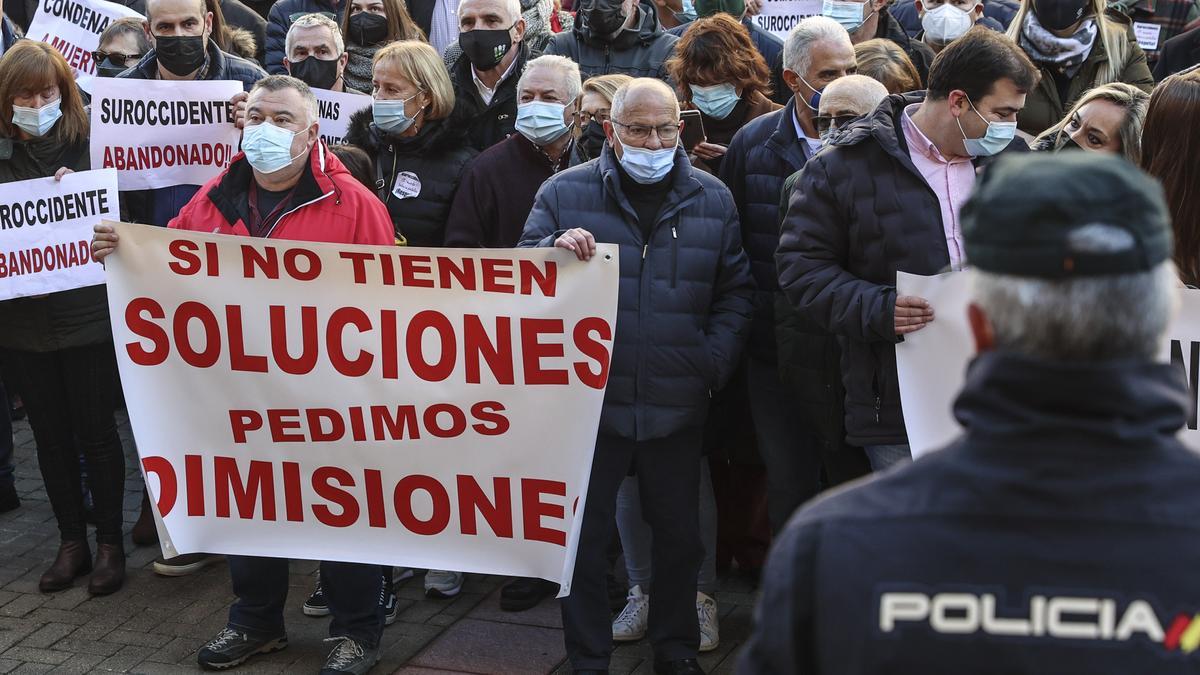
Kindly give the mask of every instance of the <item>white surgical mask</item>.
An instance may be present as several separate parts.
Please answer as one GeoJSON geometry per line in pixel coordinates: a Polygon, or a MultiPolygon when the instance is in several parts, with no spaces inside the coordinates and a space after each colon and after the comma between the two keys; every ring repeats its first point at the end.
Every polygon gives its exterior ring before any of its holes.
{"type": "Polygon", "coordinates": [[[866,13],[866,3],[837,0],[823,0],[821,15],[830,18],[841,24],[850,34],[854,34],[871,15],[866,13]]]}
{"type": "Polygon", "coordinates": [[[572,128],[564,122],[565,105],[559,103],[539,101],[532,101],[518,105],[515,129],[535,145],[542,146],[549,145],[559,139],[572,128]]]}
{"type": "Polygon", "coordinates": [[[61,97],[38,108],[32,108],[13,105],[13,124],[32,136],[41,137],[50,131],[61,117],[61,97]]]}
{"type": "Polygon", "coordinates": [[[263,174],[271,174],[288,166],[299,155],[293,156],[291,150],[293,140],[299,132],[293,132],[266,122],[244,128],[241,147],[248,161],[254,169],[263,174]]]}
{"type": "Polygon", "coordinates": [[[643,184],[649,184],[656,183],[664,179],[674,167],[676,144],[659,150],[650,150],[626,145],[614,134],[623,149],[622,155],[619,159],[621,166],[634,181],[643,184]]]}
{"type": "Polygon", "coordinates": [[[925,12],[922,21],[922,25],[926,38],[940,45],[945,45],[966,33],[974,23],[970,13],[956,7],[948,2],[925,12]]]}

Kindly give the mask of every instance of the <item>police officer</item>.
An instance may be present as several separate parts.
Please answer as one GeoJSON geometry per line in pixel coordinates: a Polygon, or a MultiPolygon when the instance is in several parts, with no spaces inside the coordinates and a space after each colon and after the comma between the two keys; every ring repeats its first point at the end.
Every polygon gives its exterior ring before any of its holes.
{"type": "Polygon", "coordinates": [[[741,662],[745,673],[1195,673],[1200,635],[1193,626],[1200,600],[1194,574],[1200,561],[1200,459],[1175,437],[1196,405],[1176,367],[1155,362],[1178,306],[1169,221],[1159,185],[1122,159],[1090,153],[1039,154],[1003,159],[985,173],[962,219],[973,289],[968,318],[978,352],[954,408],[966,433],[949,447],[800,510],[779,538],[766,570],[756,629],[741,662]]]}

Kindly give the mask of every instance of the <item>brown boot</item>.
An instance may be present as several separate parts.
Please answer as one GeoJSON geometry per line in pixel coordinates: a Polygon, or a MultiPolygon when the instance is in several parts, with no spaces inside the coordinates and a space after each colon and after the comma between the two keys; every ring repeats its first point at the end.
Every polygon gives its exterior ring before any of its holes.
{"type": "Polygon", "coordinates": [[[159,540],[148,491],[144,489],[141,507],[138,519],[132,528],[131,533],[132,542],[138,546],[145,546],[157,544],[159,540]]]}
{"type": "Polygon", "coordinates": [[[62,542],[55,561],[40,578],[39,589],[42,593],[49,593],[66,589],[70,587],[74,579],[90,572],[92,568],[91,553],[86,540],[71,540],[62,542]]]}
{"type": "Polygon", "coordinates": [[[105,595],[113,593],[122,587],[125,577],[125,567],[126,561],[123,547],[119,544],[110,544],[98,543],[94,570],[88,585],[88,592],[93,595],[105,595]]]}

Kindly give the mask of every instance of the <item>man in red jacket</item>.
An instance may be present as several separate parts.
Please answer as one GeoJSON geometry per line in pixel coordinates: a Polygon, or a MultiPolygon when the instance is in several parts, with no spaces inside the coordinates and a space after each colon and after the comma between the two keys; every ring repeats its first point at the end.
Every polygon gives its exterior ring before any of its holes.
{"type": "MultiPolygon", "coordinates": [[[[354,178],[318,138],[318,104],[307,84],[287,76],[268,76],[257,83],[248,96],[241,154],[235,157],[227,170],[204,185],[168,226],[183,230],[320,242],[389,245],[394,243],[391,221],[382,203],[354,178]]],[[[287,646],[282,613],[288,589],[288,560],[229,555],[229,565],[236,602],[231,606],[228,626],[198,652],[199,665],[213,670],[239,665],[256,654],[274,652],[287,646]]],[[[397,607],[384,588],[380,566],[323,561],[321,577],[332,616],[330,635],[341,640],[330,654],[322,673],[366,673],[378,660],[380,639],[385,622],[385,607],[397,607]]],[[[116,249],[119,240],[111,227],[97,225],[91,251],[98,261],[116,249]]]]}

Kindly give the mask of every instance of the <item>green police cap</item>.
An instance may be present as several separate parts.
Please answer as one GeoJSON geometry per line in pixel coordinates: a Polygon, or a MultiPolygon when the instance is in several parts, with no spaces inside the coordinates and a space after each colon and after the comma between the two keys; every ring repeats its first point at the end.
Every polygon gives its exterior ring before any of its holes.
{"type": "Polygon", "coordinates": [[[1087,151],[1071,151],[1055,153],[1025,153],[1001,158],[986,170],[960,215],[968,264],[988,272],[1026,277],[1057,278],[1127,274],[1148,271],[1170,257],[1172,249],[1170,219],[1159,183],[1117,155],[1087,151]],[[1096,250],[1075,234],[1083,227],[1099,224],[1120,228],[1132,236],[1132,246],[1118,251],[1096,250]]]}

